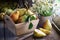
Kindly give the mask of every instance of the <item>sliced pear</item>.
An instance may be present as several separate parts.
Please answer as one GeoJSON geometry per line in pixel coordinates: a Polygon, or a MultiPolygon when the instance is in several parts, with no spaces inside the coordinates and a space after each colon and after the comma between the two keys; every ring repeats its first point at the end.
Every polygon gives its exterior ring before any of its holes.
{"type": "Polygon", "coordinates": [[[34,36],[37,37],[42,37],[46,36],[46,34],[38,29],[35,29],[34,32],[34,36]]]}
{"type": "Polygon", "coordinates": [[[51,31],[41,28],[38,29],[40,30],[46,34],[47,34],[47,35],[51,33],[51,31]]]}
{"type": "Polygon", "coordinates": [[[51,26],[50,20],[46,20],[46,21],[43,26],[44,29],[51,30],[52,28],[52,24],[51,26]]]}

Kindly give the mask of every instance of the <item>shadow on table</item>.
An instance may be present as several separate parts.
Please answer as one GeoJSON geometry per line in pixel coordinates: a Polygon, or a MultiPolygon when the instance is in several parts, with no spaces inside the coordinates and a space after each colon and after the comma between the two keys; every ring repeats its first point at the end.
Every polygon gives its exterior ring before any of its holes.
{"type": "Polygon", "coordinates": [[[4,38],[4,29],[2,28],[0,28],[0,39],[4,38]]]}
{"type": "Polygon", "coordinates": [[[6,28],[5,29],[5,37],[16,37],[13,33],[6,28]]]}
{"type": "Polygon", "coordinates": [[[16,40],[16,35],[15,35],[10,31],[6,28],[5,29],[5,39],[8,40],[16,40]]]}
{"type": "Polygon", "coordinates": [[[4,40],[4,29],[3,22],[0,21],[0,40],[4,40]]]}

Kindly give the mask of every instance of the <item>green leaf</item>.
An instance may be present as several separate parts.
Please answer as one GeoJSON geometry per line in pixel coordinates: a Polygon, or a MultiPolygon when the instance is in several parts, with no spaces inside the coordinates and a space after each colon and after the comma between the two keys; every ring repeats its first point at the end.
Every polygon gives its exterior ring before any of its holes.
{"type": "Polygon", "coordinates": [[[31,21],[37,19],[33,16],[31,16],[30,19],[31,21]]]}
{"type": "Polygon", "coordinates": [[[30,17],[30,15],[29,15],[26,20],[26,22],[28,22],[30,17]]]}
{"type": "Polygon", "coordinates": [[[33,25],[30,21],[29,28],[30,29],[32,29],[33,25]]]}

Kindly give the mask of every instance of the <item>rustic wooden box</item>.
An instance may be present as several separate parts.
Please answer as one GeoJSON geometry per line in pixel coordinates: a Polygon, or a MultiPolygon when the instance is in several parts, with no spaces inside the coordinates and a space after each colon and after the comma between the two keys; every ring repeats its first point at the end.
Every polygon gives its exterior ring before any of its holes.
{"type": "Polygon", "coordinates": [[[9,29],[10,31],[16,35],[20,35],[28,33],[34,31],[35,27],[36,28],[39,21],[39,19],[38,19],[31,21],[33,25],[33,28],[32,29],[28,29],[29,26],[29,22],[16,24],[12,21],[10,17],[6,15],[4,18],[5,22],[5,27],[9,29]]]}

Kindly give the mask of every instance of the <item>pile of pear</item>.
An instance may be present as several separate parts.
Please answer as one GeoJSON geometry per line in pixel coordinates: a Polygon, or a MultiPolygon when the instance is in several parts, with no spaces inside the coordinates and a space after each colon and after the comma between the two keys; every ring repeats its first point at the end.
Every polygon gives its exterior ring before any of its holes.
{"type": "Polygon", "coordinates": [[[44,37],[50,34],[52,29],[52,26],[50,20],[47,19],[45,23],[44,23],[42,28],[36,29],[34,31],[34,36],[37,37],[44,37]]]}
{"type": "Polygon", "coordinates": [[[28,16],[31,15],[35,17],[36,19],[36,16],[32,11],[28,9],[28,10],[24,8],[20,9],[17,9],[12,12],[10,16],[12,20],[16,23],[21,23],[25,22],[28,16]]]}

